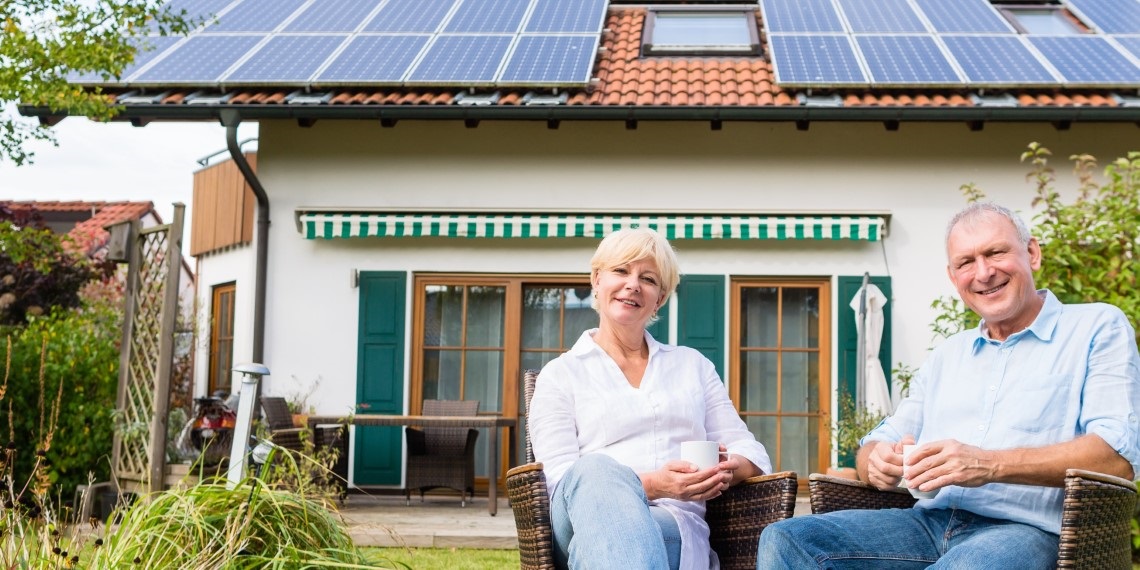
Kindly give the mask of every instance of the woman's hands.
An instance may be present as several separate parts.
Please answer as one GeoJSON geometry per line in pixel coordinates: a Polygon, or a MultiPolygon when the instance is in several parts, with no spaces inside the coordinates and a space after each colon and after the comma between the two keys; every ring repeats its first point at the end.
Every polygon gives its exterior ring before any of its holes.
{"type": "Polygon", "coordinates": [[[726,449],[723,443],[720,447],[721,460],[717,465],[703,470],[698,469],[694,464],[679,459],[667,462],[660,470],[640,474],[647,497],[651,500],[666,498],[684,501],[710,500],[718,496],[730,487],[734,481],[734,474],[744,466],[752,464],[741,457],[725,453],[726,449]]]}

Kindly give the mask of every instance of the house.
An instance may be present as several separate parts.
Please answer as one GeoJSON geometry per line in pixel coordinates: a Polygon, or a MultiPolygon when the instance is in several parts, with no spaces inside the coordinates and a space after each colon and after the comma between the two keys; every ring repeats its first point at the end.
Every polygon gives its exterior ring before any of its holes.
{"type": "MultiPolygon", "coordinates": [[[[32,216],[58,235],[68,235],[71,244],[90,259],[103,260],[107,255],[107,250],[111,235],[106,228],[123,222],[138,221],[142,229],[158,226],[164,223],[152,202],[110,201],[22,201],[0,200],[0,206],[20,215],[32,216]]],[[[194,301],[195,277],[188,263],[183,258],[179,286],[183,305],[192,307],[194,301]]]]}
{"type": "MultiPolygon", "coordinates": [[[[1076,188],[1063,158],[1081,152],[1112,160],[1140,145],[1140,17],[1136,0],[1036,2],[957,0],[952,14],[937,0],[701,2],[592,0],[373,0],[343,11],[330,2],[277,2],[262,12],[255,0],[219,0],[217,22],[189,39],[160,39],[119,81],[102,84],[133,122],[220,120],[233,132],[240,120],[260,123],[256,173],[234,144],[229,190],[196,194],[192,240],[207,230],[225,235],[198,246],[199,302],[210,311],[208,342],[200,342],[197,376],[201,392],[230,383],[221,364],[259,360],[272,370],[264,389],[283,396],[320,382],[310,402],[320,414],[417,413],[424,398],[479,399],[481,411],[521,417],[519,374],[560,354],[595,320],[589,305],[588,260],[599,238],[613,227],[646,223],[668,233],[679,254],[685,279],[653,333],[662,340],[697,347],[716,363],[742,416],[767,446],[778,469],[819,472],[834,460],[829,434],[839,392],[853,389],[857,330],[849,304],[867,274],[890,298],[880,361],[918,366],[931,344],[932,299],[952,294],[943,258],[945,222],[965,202],[959,187],[970,182],[1032,219],[1034,190],[1018,157],[1034,141],[1052,150],[1061,190],[1076,188]],[[550,22],[567,24],[567,32],[539,33],[550,22]]],[[[363,488],[401,485],[403,444],[397,429],[355,429],[352,459],[352,483],[363,488]]],[[[499,457],[501,467],[518,463],[523,441],[519,437],[499,457]]],[[[23,108],[24,113],[56,121],[49,109],[23,108]]]]}

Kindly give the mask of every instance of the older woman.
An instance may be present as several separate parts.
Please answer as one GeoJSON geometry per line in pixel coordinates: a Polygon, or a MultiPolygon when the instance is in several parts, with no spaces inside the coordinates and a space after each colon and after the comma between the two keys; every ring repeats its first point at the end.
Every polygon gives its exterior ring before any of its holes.
{"type": "Polygon", "coordinates": [[[740,419],[712,363],[694,349],[658,343],[645,330],[680,282],[675,252],[664,238],[650,229],[628,229],[612,233],[601,241],[591,261],[591,278],[600,327],[585,332],[570,350],[544,367],[537,382],[528,418],[536,461],[542,461],[549,488],[556,562],[570,568],[675,569],[717,568],[719,564],[709,545],[709,531],[704,519],[705,501],[716,497],[734,483],[771,470],[769,456],[740,419]],[[680,443],[693,440],[719,441],[722,461],[704,470],[679,459],[680,443]]]}

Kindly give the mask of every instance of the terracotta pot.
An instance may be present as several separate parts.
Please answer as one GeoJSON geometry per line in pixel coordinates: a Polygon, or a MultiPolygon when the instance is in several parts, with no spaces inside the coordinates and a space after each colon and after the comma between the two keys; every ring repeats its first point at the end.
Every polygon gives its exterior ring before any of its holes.
{"type": "Polygon", "coordinates": [[[307,427],[308,414],[292,414],[292,418],[294,426],[301,428],[307,427]]]}
{"type": "Polygon", "coordinates": [[[826,472],[827,475],[836,477],[840,477],[855,480],[857,477],[855,468],[847,467],[829,467],[826,472]]]}

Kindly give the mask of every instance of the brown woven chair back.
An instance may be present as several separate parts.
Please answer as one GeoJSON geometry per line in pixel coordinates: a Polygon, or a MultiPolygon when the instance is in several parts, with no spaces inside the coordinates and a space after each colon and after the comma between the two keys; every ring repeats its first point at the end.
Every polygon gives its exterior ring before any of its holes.
{"type": "MultiPolygon", "coordinates": [[[[432,427],[423,429],[429,453],[433,455],[462,455],[465,450],[469,427],[432,427]]],[[[428,399],[423,402],[423,416],[459,416],[468,417],[477,415],[480,401],[476,400],[440,400],[428,399]]]]}
{"type": "Polygon", "coordinates": [[[262,396],[260,400],[266,423],[270,431],[293,428],[293,420],[286,401],[285,397],[266,396],[262,396]]]}
{"type": "MultiPolygon", "coordinates": [[[[523,409],[524,423],[529,415],[529,409],[539,371],[534,369],[526,369],[523,375],[524,401],[524,407],[523,409]]],[[[525,429],[526,457],[525,462],[530,463],[534,462],[534,457],[529,425],[525,429]]]]}

